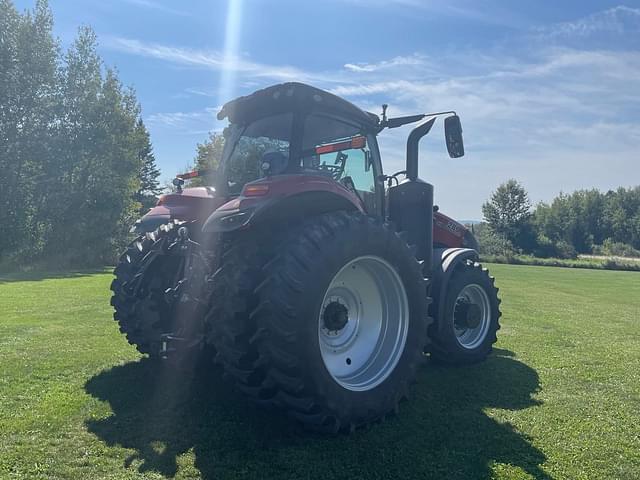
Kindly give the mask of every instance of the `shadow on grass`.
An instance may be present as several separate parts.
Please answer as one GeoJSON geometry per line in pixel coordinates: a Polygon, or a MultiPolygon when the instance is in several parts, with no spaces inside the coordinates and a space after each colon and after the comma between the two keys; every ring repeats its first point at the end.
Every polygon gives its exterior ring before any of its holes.
{"type": "Polygon", "coordinates": [[[196,467],[203,479],[228,478],[414,478],[481,479],[491,477],[491,464],[498,463],[518,467],[537,479],[551,478],[540,468],[546,457],[509,424],[499,423],[483,412],[488,408],[515,410],[535,407],[539,403],[531,397],[540,388],[535,370],[516,360],[511,352],[499,350],[487,362],[473,367],[449,368],[429,365],[422,370],[411,401],[403,403],[399,416],[349,436],[327,437],[306,433],[279,414],[255,409],[239,395],[232,393],[216,372],[209,372],[210,381],[204,381],[161,368],[147,359],[118,366],[97,375],[86,383],[88,394],[110,403],[113,414],[107,418],[86,421],[88,429],[109,445],[130,448],[135,451],[124,463],[124,468],[137,468],[140,472],[153,471],[172,478],[177,472],[179,463],[179,455],[192,451],[196,467]]]}
{"type": "Polygon", "coordinates": [[[0,284],[25,281],[39,281],[53,279],[63,279],[84,277],[97,274],[110,273],[114,269],[105,267],[101,267],[99,268],[74,270],[48,271],[29,271],[9,273],[8,274],[0,273],[0,284]]]}

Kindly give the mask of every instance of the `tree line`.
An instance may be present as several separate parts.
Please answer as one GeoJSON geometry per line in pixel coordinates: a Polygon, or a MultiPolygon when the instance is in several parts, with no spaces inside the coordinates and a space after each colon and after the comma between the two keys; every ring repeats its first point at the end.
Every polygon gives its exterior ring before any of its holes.
{"type": "Polygon", "coordinates": [[[38,0],[33,11],[18,12],[11,0],[0,0],[0,217],[3,233],[0,237],[0,268],[53,259],[62,265],[101,265],[112,262],[127,241],[129,227],[142,210],[154,203],[160,189],[158,179],[160,173],[156,165],[148,132],[140,116],[140,107],[132,90],[123,86],[114,70],[105,67],[96,49],[96,36],[88,26],[79,29],[76,40],[65,52],[52,32],[53,20],[47,1],[38,0]]]}
{"type": "Polygon", "coordinates": [[[598,254],[628,256],[640,256],[640,186],[602,192],[596,189],[579,190],[569,194],[561,193],[549,203],[540,202],[533,208],[525,188],[513,178],[499,186],[482,208],[486,224],[473,226],[484,254],[505,255],[518,252],[541,257],[573,258],[578,254],[598,254]]]}

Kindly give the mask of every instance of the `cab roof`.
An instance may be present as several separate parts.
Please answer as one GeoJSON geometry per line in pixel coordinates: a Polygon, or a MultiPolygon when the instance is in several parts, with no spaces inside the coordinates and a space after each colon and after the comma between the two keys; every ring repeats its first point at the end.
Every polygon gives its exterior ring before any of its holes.
{"type": "Polygon", "coordinates": [[[350,102],[333,94],[318,88],[298,82],[289,82],[271,86],[257,91],[249,95],[240,97],[226,103],[217,115],[218,120],[228,118],[231,123],[246,124],[254,120],[275,114],[289,112],[307,114],[305,113],[317,112],[337,115],[357,123],[365,130],[377,130],[379,125],[379,119],[377,115],[364,111],[350,102]]]}

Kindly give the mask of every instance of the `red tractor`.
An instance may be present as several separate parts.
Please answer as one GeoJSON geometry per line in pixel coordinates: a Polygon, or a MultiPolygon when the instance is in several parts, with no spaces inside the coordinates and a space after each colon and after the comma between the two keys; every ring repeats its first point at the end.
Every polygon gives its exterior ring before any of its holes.
{"type": "Polygon", "coordinates": [[[120,259],[112,286],[114,315],[127,339],[142,352],[154,357],[216,359],[237,387],[260,405],[279,407],[312,429],[335,432],[348,431],[396,411],[426,353],[439,363],[466,364],[481,361],[490,353],[499,327],[499,301],[493,279],[479,263],[475,239],[465,227],[437,211],[433,204],[433,185],[418,179],[418,143],[431,129],[437,116],[445,116],[445,138],[450,157],[464,156],[461,123],[454,111],[387,119],[385,105],[381,119],[330,93],[301,83],[285,83],[267,88],[225,104],[217,118],[229,120],[221,166],[212,176],[212,187],[182,188],[185,179],[204,172],[194,172],[175,179],[176,192],[161,196],[156,206],[135,225],[139,235],[120,259]],[[376,136],[384,129],[421,121],[407,139],[406,170],[384,175],[376,136]]]}

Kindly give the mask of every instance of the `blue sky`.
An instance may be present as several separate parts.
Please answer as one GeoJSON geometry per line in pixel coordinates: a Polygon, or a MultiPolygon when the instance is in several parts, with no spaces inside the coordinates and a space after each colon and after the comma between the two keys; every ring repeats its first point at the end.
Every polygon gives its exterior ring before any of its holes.
{"type": "MultiPolygon", "coordinates": [[[[167,179],[193,161],[196,143],[205,140],[208,131],[224,127],[214,118],[218,107],[228,99],[280,81],[300,80],[343,95],[360,106],[379,114],[381,103],[388,103],[390,115],[456,109],[462,117],[467,155],[454,161],[447,157],[440,124],[422,144],[420,176],[436,186],[436,199],[443,211],[458,218],[481,219],[481,205],[497,185],[510,177],[522,181],[534,202],[549,200],[561,191],[595,187],[603,189],[640,184],[640,2],[578,0],[521,2],[489,0],[282,0],[178,1],[158,0],[51,0],[56,32],[64,46],[70,44],[80,24],[90,24],[99,36],[100,52],[106,64],[117,68],[124,83],[135,87],[151,134],[157,160],[167,179]]],[[[387,172],[403,166],[406,128],[384,133],[380,141],[387,172]]],[[[32,8],[33,1],[16,1],[18,8],[32,8]]]]}

